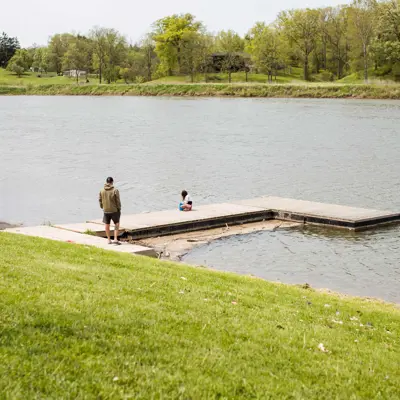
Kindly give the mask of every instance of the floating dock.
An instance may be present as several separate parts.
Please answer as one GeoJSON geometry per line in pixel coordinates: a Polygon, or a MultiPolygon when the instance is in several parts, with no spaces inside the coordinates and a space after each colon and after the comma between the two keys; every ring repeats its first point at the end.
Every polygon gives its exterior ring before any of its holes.
{"type": "MultiPolygon", "coordinates": [[[[385,224],[400,222],[400,213],[336,205],[268,196],[259,198],[226,203],[207,205],[195,207],[192,212],[180,212],[179,209],[121,216],[121,231],[133,240],[215,228],[274,219],[295,222],[303,224],[319,225],[352,230],[361,230],[368,229],[385,224]]],[[[104,225],[100,219],[81,224],[65,225],[57,225],[58,228],[81,233],[91,231],[100,236],[105,236],[104,225]]]]}
{"type": "MultiPolygon", "coordinates": [[[[354,230],[362,230],[376,227],[385,224],[400,222],[400,213],[352,207],[267,196],[261,198],[225,203],[200,206],[195,206],[191,212],[182,212],[177,209],[173,210],[129,215],[122,215],[120,233],[124,236],[134,240],[216,228],[221,227],[259,222],[274,219],[295,222],[303,224],[317,225],[354,230]]],[[[126,243],[120,246],[108,245],[105,239],[105,233],[103,221],[100,219],[78,224],[62,224],[53,226],[23,227],[7,229],[4,231],[55,240],[93,246],[107,250],[156,257],[156,253],[153,249],[126,243]]]]}

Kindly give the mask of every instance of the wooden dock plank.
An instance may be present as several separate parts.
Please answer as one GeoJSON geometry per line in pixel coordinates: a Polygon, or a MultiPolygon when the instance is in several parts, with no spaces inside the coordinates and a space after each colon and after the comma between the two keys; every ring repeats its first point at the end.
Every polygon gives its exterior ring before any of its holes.
{"type": "Polygon", "coordinates": [[[237,203],[241,204],[260,207],[273,211],[276,219],[299,221],[310,224],[314,224],[345,228],[357,230],[369,228],[383,224],[400,221],[400,213],[395,212],[345,206],[323,203],[298,200],[269,196],[259,198],[240,201],[237,203]]]}
{"type": "Polygon", "coordinates": [[[284,212],[299,213],[306,215],[311,215],[349,221],[361,221],[389,216],[395,216],[400,214],[389,211],[383,211],[371,209],[360,208],[331,204],[283,198],[271,196],[268,196],[259,198],[239,201],[238,204],[246,205],[284,212]]]}
{"type": "MultiPolygon", "coordinates": [[[[225,203],[195,207],[191,212],[182,212],[177,209],[130,215],[122,215],[121,222],[126,230],[132,230],[157,226],[163,226],[188,222],[192,222],[201,221],[230,216],[246,214],[265,210],[262,208],[237,204],[225,203]]],[[[101,219],[93,220],[88,223],[100,224],[103,223],[101,219]]]]}

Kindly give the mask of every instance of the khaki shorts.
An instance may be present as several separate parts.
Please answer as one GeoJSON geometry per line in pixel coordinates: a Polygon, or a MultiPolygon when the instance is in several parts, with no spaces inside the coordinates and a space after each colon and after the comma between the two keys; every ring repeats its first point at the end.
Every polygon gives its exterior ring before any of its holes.
{"type": "Polygon", "coordinates": [[[118,224],[120,221],[121,212],[116,212],[112,213],[104,213],[103,222],[104,224],[109,225],[113,220],[114,224],[118,224]]]}

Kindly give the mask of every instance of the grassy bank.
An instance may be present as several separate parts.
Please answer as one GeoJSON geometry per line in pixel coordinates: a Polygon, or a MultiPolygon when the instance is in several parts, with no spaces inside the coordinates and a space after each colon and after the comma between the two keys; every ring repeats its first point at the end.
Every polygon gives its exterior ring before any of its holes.
{"type": "Polygon", "coordinates": [[[0,86],[0,95],[104,95],[156,96],[164,96],[233,97],[254,97],[277,98],[347,98],[370,99],[400,99],[400,85],[361,85],[327,84],[298,85],[294,84],[281,85],[255,84],[151,84],[129,85],[66,85],[59,84],[55,85],[0,86]]]}
{"type": "Polygon", "coordinates": [[[75,80],[70,78],[56,75],[51,73],[39,76],[35,73],[27,72],[20,78],[9,72],[0,68],[0,95],[93,95],[120,96],[124,95],[141,96],[156,96],[243,97],[300,98],[349,98],[372,99],[400,99],[400,84],[391,83],[383,84],[376,83],[364,85],[357,74],[349,76],[337,83],[314,82],[306,82],[301,79],[301,68],[292,68],[291,74],[280,74],[272,85],[267,83],[268,77],[263,74],[247,74],[248,83],[244,82],[246,78],[245,74],[240,72],[232,74],[232,84],[227,83],[228,78],[227,74],[208,74],[209,83],[204,83],[204,75],[197,75],[194,83],[190,83],[190,76],[174,76],[161,78],[145,84],[125,84],[122,80],[110,85],[104,84],[98,85],[96,78],[90,77],[90,84],[85,83],[86,78],[77,85],[75,80]]]}
{"type": "Polygon", "coordinates": [[[396,306],[358,299],[343,299],[303,289],[270,283],[255,279],[109,252],[74,245],[0,233],[0,392],[3,398],[165,398],[199,399],[204,398],[316,398],[400,398],[400,379],[398,374],[400,322],[400,312],[396,306]],[[317,349],[321,342],[327,352],[317,349]]]}
{"type": "MultiPolygon", "coordinates": [[[[62,76],[57,76],[55,73],[41,74],[30,72],[26,72],[20,77],[4,69],[0,68],[0,86],[25,86],[30,84],[35,85],[46,85],[50,84],[57,85],[61,84],[68,85],[75,85],[77,81],[73,78],[62,76]]],[[[291,83],[303,81],[301,77],[302,72],[301,68],[292,68],[292,73],[288,74],[280,73],[276,78],[276,83],[291,83]]],[[[191,83],[191,77],[180,75],[178,76],[169,76],[153,80],[152,83],[163,84],[180,84],[191,83]]],[[[228,83],[228,74],[224,73],[209,73],[207,76],[207,83],[228,83]]],[[[268,83],[268,76],[264,74],[248,73],[247,80],[250,83],[268,83]]],[[[246,76],[245,72],[231,73],[231,78],[233,83],[242,83],[246,82],[246,76]]],[[[203,74],[194,75],[194,83],[205,83],[205,78],[203,74]]],[[[92,84],[98,84],[98,77],[91,75],[89,79],[92,84]]],[[[126,85],[124,79],[119,79],[116,84],[126,85]]],[[[80,83],[85,83],[87,77],[80,77],[80,83]]]]}

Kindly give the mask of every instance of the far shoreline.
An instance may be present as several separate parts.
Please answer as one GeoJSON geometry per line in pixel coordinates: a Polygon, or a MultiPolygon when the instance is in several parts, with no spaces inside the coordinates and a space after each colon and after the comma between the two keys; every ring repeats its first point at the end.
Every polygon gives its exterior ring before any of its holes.
{"type": "Polygon", "coordinates": [[[156,97],[160,96],[177,97],[196,97],[261,98],[293,98],[326,99],[352,99],[361,100],[365,99],[376,100],[400,100],[400,85],[396,84],[379,85],[375,84],[312,84],[308,85],[290,84],[216,84],[195,83],[191,84],[115,84],[75,85],[69,84],[12,86],[0,85],[0,96],[135,96],[156,97]]]}

